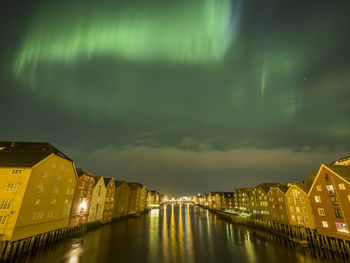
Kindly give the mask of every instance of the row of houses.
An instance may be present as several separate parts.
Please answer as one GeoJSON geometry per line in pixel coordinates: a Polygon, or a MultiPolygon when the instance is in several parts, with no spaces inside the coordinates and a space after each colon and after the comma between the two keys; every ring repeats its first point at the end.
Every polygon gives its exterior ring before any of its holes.
{"type": "Polygon", "coordinates": [[[230,210],[241,215],[264,220],[308,228],[313,230],[319,234],[335,238],[346,240],[350,240],[350,234],[349,230],[350,220],[350,157],[345,157],[329,164],[322,164],[317,173],[313,175],[308,175],[302,183],[262,183],[252,188],[239,188],[230,193],[217,192],[213,192],[203,195],[198,195],[193,197],[194,202],[206,207],[219,210],[230,210]],[[231,204],[229,207],[227,203],[231,204]]]}
{"type": "Polygon", "coordinates": [[[14,241],[56,230],[97,222],[106,223],[126,215],[141,213],[153,205],[159,204],[160,196],[156,191],[147,190],[142,184],[116,180],[112,177],[108,178],[95,175],[81,168],[76,168],[74,162],[64,154],[48,143],[10,142],[0,142],[0,241],[14,241]]]}

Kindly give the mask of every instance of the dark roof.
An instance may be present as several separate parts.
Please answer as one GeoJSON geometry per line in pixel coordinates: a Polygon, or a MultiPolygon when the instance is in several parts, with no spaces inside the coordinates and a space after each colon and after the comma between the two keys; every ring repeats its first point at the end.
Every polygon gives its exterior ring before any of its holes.
{"type": "Polygon", "coordinates": [[[115,184],[116,188],[122,185],[123,184],[127,183],[128,182],[124,181],[115,180],[115,184]]]}
{"type": "Polygon", "coordinates": [[[277,186],[279,183],[262,183],[258,185],[254,188],[257,188],[259,187],[262,188],[267,194],[268,192],[269,191],[271,187],[277,186]]]}
{"type": "Polygon", "coordinates": [[[114,180],[112,178],[108,178],[104,177],[104,181],[106,186],[110,183],[111,180],[114,180]]]}
{"type": "Polygon", "coordinates": [[[133,190],[138,190],[136,189],[141,188],[144,186],[142,184],[138,183],[136,183],[128,182],[128,184],[132,191],[133,190]]]}
{"type": "Polygon", "coordinates": [[[287,184],[279,184],[275,186],[271,186],[270,188],[274,187],[275,188],[279,188],[284,194],[288,191],[289,187],[287,184]]]}
{"type": "Polygon", "coordinates": [[[47,157],[52,153],[70,161],[73,161],[64,154],[50,144],[45,142],[16,142],[2,141],[0,144],[0,167],[31,167],[47,157]]]}
{"type": "Polygon", "coordinates": [[[345,179],[350,182],[350,165],[335,165],[334,163],[330,163],[332,164],[324,165],[328,168],[333,171],[337,174],[345,179]]]}
{"type": "Polygon", "coordinates": [[[234,197],[234,193],[232,192],[223,192],[223,196],[226,198],[233,198],[234,197]]]}
{"type": "Polygon", "coordinates": [[[93,177],[95,181],[94,185],[96,185],[102,177],[103,176],[93,176],[93,177]]]}

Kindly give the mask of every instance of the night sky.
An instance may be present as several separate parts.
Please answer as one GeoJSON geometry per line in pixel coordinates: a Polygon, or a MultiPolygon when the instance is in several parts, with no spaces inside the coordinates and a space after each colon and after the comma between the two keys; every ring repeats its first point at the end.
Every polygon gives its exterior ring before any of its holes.
{"type": "Polygon", "coordinates": [[[233,191],[235,187],[254,186],[262,182],[299,182],[312,170],[317,170],[322,162],[330,162],[350,153],[350,66],[349,1],[213,0],[80,0],[32,1],[9,1],[1,4],[0,69],[0,140],[33,141],[48,141],[72,158],[77,166],[91,171],[96,175],[111,176],[119,180],[138,181],[161,192],[171,194],[186,194],[211,191],[233,191]]]}

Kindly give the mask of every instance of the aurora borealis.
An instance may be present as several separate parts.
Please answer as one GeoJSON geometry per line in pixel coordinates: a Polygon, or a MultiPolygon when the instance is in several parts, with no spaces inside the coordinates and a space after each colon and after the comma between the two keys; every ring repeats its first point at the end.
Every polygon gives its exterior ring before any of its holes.
{"type": "Polygon", "coordinates": [[[328,162],[349,153],[350,115],[350,70],[347,2],[294,1],[188,0],[153,0],[49,1],[33,0],[5,4],[1,16],[1,69],[0,73],[1,121],[1,140],[49,141],[66,153],[80,166],[97,174],[132,181],[140,181],[160,191],[184,194],[218,189],[231,192],[231,186],[253,186],[263,180],[288,182],[301,180],[311,170],[317,169],[321,162],[328,162]]]}

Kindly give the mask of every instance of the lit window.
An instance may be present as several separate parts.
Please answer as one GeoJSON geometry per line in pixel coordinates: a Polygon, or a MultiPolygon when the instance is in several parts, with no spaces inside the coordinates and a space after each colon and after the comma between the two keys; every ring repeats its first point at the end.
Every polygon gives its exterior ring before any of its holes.
{"type": "Polygon", "coordinates": [[[51,199],[50,202],[51,206],[52,205],[56,204],[56,199],[51,199]]]}
{"type": "Polygon", "coordinates": [[[326,185],[326,188],[328,192],[332,194],[335,193],[333,185],[326,185]]]}
{"type": "Polygon", "coordinates": [[[305,213],[307,212],[307,208],[305,207],[302,208],[304,214],[305,213]]]}
{"type": "Polygon", "coordinates": [[[33,201],[33,205],[39,205],[40,203],[40,199],[34,199],[33,201]]]}
{"type": "Polygon", "coordinates": [[[337,231],[345,233],[349,233],[347,226],[345,223],[337,222],[335,222],[335,223],[337,230],[337,231]]]}
{"type": "Polygon", "coordinates": [[[299,198],[295,198],[295,204],[299,204],[299,198]]]}
{"type": "Polygon", "coordinates": [[[40,176],[44,178],[47,177],[47,173],[45,171],[41,171],[40,174],[40,176]]]}
{"type": "Polygon", "coordinates": [[[13,192],[17,191],[17,183],[9,183],[6,185],[5,192],[13,192]]]}
{"type": "Polygon", "coordinates": [[[0,205],[0,210],[6,210],[10,209],[12,204],[12,200],[1,200],[0,205]]]}
{"type": "Polygon", "coordinates": [[[338,201],[336,196],[331,196],[330,199],[332,205],[338,205],[338,201]]]}
{"type": "Polygon", "coordinates": [[[42,193],[44,189],[44,185],[37,185],[36,189],[36,193],[42,193]]]}
{"type": "Polygon", "coordinates": [[[68,187],[65,192],[66,195],[69,195],[70,193],[70,189],[68,187]]]}
{"type": "Polygon", "coordinates": [[[5,225],[7,218],[7,216],[6,215],[2,215],[1,217],[0,215],[0,225],[5,225]]]}
{"type": "Polygon", "coordinates": [[[321,185],[317,185],[316,187],[317,191],[322,191],[322,186],[321,185]]]}
{"type": "Polygon", "coordinates": [[[316,204],[317,203],[321,203],[321,197],[319,196],[314,196],[316,204]]]}
{"type": "Polygon", "coordinates": [[[293,214],[294,211],[294,208],[295,207],[291,206],[290,209],[290,210],[293,214]]]}
{"type": "Polygon", "coordinates": [[[318,208],[318,212],[320,214],[318,215],[325,216],[325,212],[323,208],[318,208]]]}
{"type": "Polygon", "coordinates": [[[300,213],[300,207],[296,207],[296,212],[299,213],[300,213]]]}
{"type": "Polygon", "coordinates": [[[291,219],[292,217],[292,221],[295,221],[296,219],[294,215],[292,215],[291,219]]]}
{"type": "Polygon", "coordinates": [[[59,187],[58,186],[54,186],[52,192],[53,194],[57,194],[59,191],[59,187]]]}
{"type": "Polygon", "coordinates": [[[322,221],[322,225],[324,228],[328,228],[328,224],[327,221],[322,221]]]}
{"type": "Polygon", "coordinates": [[[304,217],[305,224],[306,223],[310,222],[309,221],[308,217],[304,217]]]}
{"type": "Polygon", "coordinates": [[[73,180],[71,179],[73,178],[69,178],[68,181],[68,183],[72,183],[73,180]]]}
{"type": "Polygon", "coordinates": [[[345,190],[345,185],[343,183],[338,185],[340,190],[345,190]]]}

